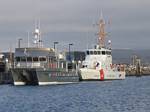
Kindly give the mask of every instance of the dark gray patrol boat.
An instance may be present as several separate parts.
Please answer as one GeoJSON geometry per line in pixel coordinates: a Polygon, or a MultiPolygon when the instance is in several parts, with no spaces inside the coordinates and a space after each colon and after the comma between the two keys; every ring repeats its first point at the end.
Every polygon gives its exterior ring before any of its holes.
{"type": "Polygon", "coordinates": [[[55,84],[74,83],[79,81],[79,77],[77,71],[77,69],[68,69],[68,62],[64,60],[66,59],[60,58],[59,59],[58,53],[55,52],[55,49],[49,48],[43,48],[42,41],[40,36],[40,32],[38,27],[36,27],[34,35],[36,36],[34,37],[35,41],[36,47],[28,47],[20,48],[20,47],[15,49],[14,58],[14,66],[11,70],[13,78],[13,81],[14,85],[42,85],[55,84]]]}

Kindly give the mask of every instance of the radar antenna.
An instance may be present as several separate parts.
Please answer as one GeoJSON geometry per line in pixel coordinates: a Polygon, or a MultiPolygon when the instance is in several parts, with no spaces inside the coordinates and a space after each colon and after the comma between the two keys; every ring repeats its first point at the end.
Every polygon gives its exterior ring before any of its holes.
{"type": "Polygon", "coordinates": [[[43,47],[43,42],[41,38],[40,25],[40,19],[37,24],[36,22],[35,25],[35,29],[34,34],[33,43],[34,43],[36,47],[40,48],[43,47]]]}
{"type": "Polygon", "coordinates": [[[104,22],[102,11],[101,14],[100,20],[98,24],[99,26],[98,39],[98,43],[100,47],[101,48],[105,47],[105,40],[106,36],[105,27],[105,20],[104,22]]]}

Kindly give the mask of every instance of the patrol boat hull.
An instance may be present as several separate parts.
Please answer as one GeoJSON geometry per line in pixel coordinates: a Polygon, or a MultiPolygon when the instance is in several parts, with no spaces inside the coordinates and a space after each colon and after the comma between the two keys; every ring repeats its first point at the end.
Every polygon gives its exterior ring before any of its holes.
{"type": "Polygon", "coordinates": [[[11,69],[11,71],[13,79],[13,84],[16,85],[37,85],[38,83],[37,75],[36,74],[35,69],[27,68],[13,68],[15,69],[11,69]]]}
{"type": "Polygon", "coordinates": [[[54,70],[48,69],[47,70],[40,68],[31,68],[33,69],[25,68],[16,68],[11,70],[12,72],[13,79],[14,83],[14,85],[42,85],[59,84],[63,84],[79,82],[79,78],[78,74],[74,71],[67,72],[59,70],[59,69],[54,70]]]}
{"type": "Polygon", "coordinates": [[[38,80],[38,85],[42,85],[57,84],[63,84],[72,83],[79,82],[79,78],[78,74],[74,71],[67,72],[62,70],[57,69],[55,70],[47,69],[49,70],[37,69],[36,68],[36,73],[38,80]]]}
{"type": "Polygon", "coordinates": [[[102,80],[100,81],[105,80],[114,80],[125,79],[125,72],[123,71],[103,71],[103,72],[99,70],[89,69],[84,68],[86,69],[83,68],[82,70],[82,67],[79,72],[80,76],[80,80],[102,80]]]}

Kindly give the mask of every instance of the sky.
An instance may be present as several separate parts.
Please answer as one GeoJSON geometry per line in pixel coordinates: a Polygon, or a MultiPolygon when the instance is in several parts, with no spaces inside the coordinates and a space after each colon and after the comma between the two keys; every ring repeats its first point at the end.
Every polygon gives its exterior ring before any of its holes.
{"type": "Polygon", "coordinates": [[[100,18],[101,12],[103,12],[103,18],[105,19],[106,27],[106,32],[108,32],[106,39],[112,41],[112,48],[117,49],[150,49],[150,17],[149,13],[150,7],[150,0],[0,0],[0,51],[9,51],[10,46],[14,50],[17,45],[18,38],[22,38],[21,45],[22,47],[27,46],[27,42],[28,34],[27,32],[29,32],[31,44],[32,43],[33,33],[35,25],[35,20],[40,19],[41,27],[41,32],[43,41],[45,47],[53,47],[53,42],[58,40],[59,44],[57,46],[58,49],[68,49],[68,44],[73,42],[72,50],[84,50],[93,47],[96,42],[98,28],[96,25],[100,18]],[[111,24],[108,24],[108,21],[111,21],[111,24]]]}

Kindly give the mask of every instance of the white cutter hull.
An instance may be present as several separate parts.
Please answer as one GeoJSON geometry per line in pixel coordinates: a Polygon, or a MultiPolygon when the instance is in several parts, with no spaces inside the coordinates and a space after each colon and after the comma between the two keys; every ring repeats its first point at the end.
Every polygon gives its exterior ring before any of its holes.
{"type": "Polygon", "coordinates": [[[102,75],[99,70],[85,68],[81,68],[80,70],[80,74],[81,80],[114,80],[125,79],[125,72],[123,71],[112,71],[114,70],[106,71],[105,69],[102,75]]]}

